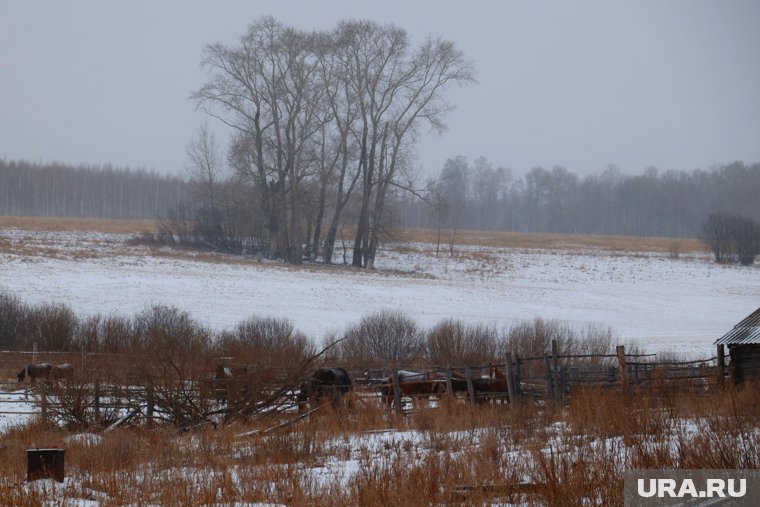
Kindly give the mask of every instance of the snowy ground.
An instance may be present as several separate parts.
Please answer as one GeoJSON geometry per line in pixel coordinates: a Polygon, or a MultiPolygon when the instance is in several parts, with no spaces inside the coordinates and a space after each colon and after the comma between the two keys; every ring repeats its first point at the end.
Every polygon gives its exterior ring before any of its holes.
{"type": "Polygon", "coordinates": [[[379,254],[375,273],[310,266],[299,269],[263,262],[211,262],[126,244],[126,235],[79,232],[37,232],[12,229],[0,231],[0,289],[29,302],[64,302],[80,314],[107,313],[133,314],[156,302],[188,310],[199,321],[217,329],[227,328],[252,315],[284,317],[317,341],[330,331],[339,332],[373,310],[398,308],[426,326],[451,317],[470,322],[506,326],[537,317],[562,320],[572,324],[600,323],[611,326],[622,343],[636,342],[649,352],[672,351],[702,357],[714,355],[713,342],[760,305],[760,267],[717,266],[704,254],[686,253],[673,260],[666,254],[628,254],[616,252],[504,249],[489,247],[460,247],[455,257],[432,255],[430,245],[387,245],[379,254]]]}

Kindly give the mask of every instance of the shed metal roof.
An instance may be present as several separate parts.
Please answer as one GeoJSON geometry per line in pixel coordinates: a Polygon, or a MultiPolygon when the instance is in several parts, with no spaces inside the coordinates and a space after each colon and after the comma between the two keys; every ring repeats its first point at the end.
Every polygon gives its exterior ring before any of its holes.
{"type": "Polygon", "coordinates": [[[754,344],[760,344],[760,308],[759,308],[740,322],[730,331],[720,338],[716,340],[715,345],[731,345],[754,344]]]}

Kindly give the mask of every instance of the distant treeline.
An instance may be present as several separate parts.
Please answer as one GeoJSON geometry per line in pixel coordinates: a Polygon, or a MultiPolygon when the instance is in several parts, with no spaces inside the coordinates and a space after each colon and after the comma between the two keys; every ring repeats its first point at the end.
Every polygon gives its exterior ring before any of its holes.
{"type": "MultiPolygon", "coordinates": [[[[471,229],[505,231],[575,233],[677,237],[699,237],[703,223],[709,214],[719,212],[760,220],[760,163],[749,165],[739,162],[706,170],[680,171],[659,171],[651,168],[638,175],[625,175],[613,166],[601,173],[581,177],[561,167],[532,169],[524,176],[514,176],[509,169],[495,168],[482,157],[470,163],[464,156],[447,160],[440,174],[428,182],[426,190],[413,195],[391,201],[392,216],[397,225],[413,228],[471,229]]],[[[0,214],[9,215],[146,219],[170,219],[183,212],[191,216],[206,203],[198,184],[176,175],[161,175],[153,171],[105,166],[70,166],[56,163],[38,164],[0,159],[0,214]]],[[[237,217],[250,225],[262,221],[248,210],[237,217]]],[[[241,189],[235,178],[220,183],[220,200],[226,187],[241,189]]],[[[350,206],[345,218],[350,224],[357,206],[350,206]]],[[[249,206],[242,202],[234,207],[228,203],[226,208],[237,209],[249,206]]],[[[315,225],[310,222],[303,227],[311,231],[315,225]]]]}
{"type": "Polygon", "coordinates": [[[746,165],[740,161],[707,170],[680,171],[649,169],[638,175],[625,175],[613,165],[602,173],[581,177],[561,167],[532,169],[523,177],[515,177],[509,169],[495,168],[482,157],[471,163],[463,156],[447,160],[440,174],[428,184],[427,204],[415,199],[408,199],[403,207],[400,223],[406,227],[544,232],[680,237],[698,237],[705,218],[712,212],[723,212],[760,220],[760,164],[746,165]]]}
{"type": "Polygon", "coordinates": [[[97,217],[105,218],[154,219],[164,217],[181,202],[186,201],[191,194],[191,185],[177,176],[160,175],[154,171],[107,166],[71,166],[57,163],[39,164],[22,161],[7,161],[0,159],[0,214],[18,216],[97,217]]]}

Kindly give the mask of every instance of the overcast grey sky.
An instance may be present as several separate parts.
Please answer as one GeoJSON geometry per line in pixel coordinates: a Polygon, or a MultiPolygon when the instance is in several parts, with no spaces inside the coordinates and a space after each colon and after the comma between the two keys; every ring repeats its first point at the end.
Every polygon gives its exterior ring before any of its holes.
{"type": "Polygon", "coordinates": [[[341,1],[101,1],[0,1],[0,157],[33,161],[143,166],[165,172],[180,172],[185,160],[185,147],[204,118],[187,96],[205,81],[199,68],[202,46],[213,41],[234,42],[252,20],[266,13],[302,29],[329,29],[340,19],[355,18],[396,23],[418,40],[430,33],[453,40],[475,63],[479,84],[450,92],[449,97],[459,108],[448,117],[449,130],[442,137],[426,136],[419,145],[419,162],[426,173],[437,171],[447,158],[462,154],[471,158],[483,155],[494,163],[521,173],[532,167],[561,165],[581,174],[597,172],[614,162],[626,173],[638,173],[651,164],[662,169],[689,169],[738,160],[760,162],[760,1],[561,1],[489,2],[386,0],[381,2],[341,1]]]}

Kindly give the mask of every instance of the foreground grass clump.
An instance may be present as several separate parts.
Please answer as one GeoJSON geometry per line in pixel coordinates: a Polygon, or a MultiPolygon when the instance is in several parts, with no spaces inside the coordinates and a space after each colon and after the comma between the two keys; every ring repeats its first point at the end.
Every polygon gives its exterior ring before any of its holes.
{"type": "Polygon", "coordinates": [[[291,505],[422,505],[461,502],[473,505],[496,501],[553,505],[622,505],[622,475],[629,468],[760,468],[760,387],[747,385],[742,389],[728,388],[697,396],[684,393],[665,397],[654,391],[623,396],[613,391],[583,391],[573,394],[564,406],[523,401],[512,404],[474,406],[446,399],[433,409],[423,404],[406,418],[367,402],[346,416],[327,409],[278,430],[242,435],[271,424],[261,421],[258,428],[239,422],[216,429],[206,427],[186,432],[159,426],[124,428],[102,434],[73,434],[39,423],[6,431],[0,450],[0,496],[7,505],[38,506],[45,500],[88,499],[96,505],[196,505],[236,502],[266,502],[291,505]],[[67,483],[58,487],[48,482],[25,486],[25,449],[42,445],[66,448],[67,483]]]}

